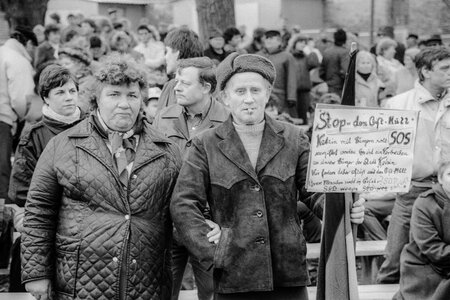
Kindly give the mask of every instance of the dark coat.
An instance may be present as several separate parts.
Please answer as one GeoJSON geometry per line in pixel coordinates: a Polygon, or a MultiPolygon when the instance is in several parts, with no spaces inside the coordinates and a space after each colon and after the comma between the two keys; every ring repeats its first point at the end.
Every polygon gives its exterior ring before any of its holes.
{"type": "Polygon", "coordinates": [[[34,65],[35,69],[39,69],[41,65],[45,63],[46,62],[56,60],[55,55],[55,50],[50,44],[47,40],[40,45],[36,48],[35,58],[34,61],[34,65]]]}
{"type": "Polygon", "coordinates": [[[122,188],[112,156],[105,142],[94,126],[92,116],[72,128],[58,135],[50,141],[39,159],[31,184],[25,209],[24,230],[22,237],[22,279],[24,283],[39,279],[51,279],[58,299],[170,299],[171,284],[170,249],[172,226],[169,210],[170,197],[179,171],[181,157],[177,146],[146,124],[141,132],[128,188],[122,188]]]}
{"type": "Polygon", "coordinates": [[[266,122],[255,171],[252,166],[241,141],[233,125],[231,117],[223,124],[195,138],[180,172],[171,203],[171,211],[174,224],[184,239],[188,249],[200,259],[214,264],[215,292],[220,293],[231,293],[257,291],[270,291],[275,287],[306,286],[309,282],[306,264],[306,245],[296,211],[298,191],[302,200],[307,194],[304,189],[309,153],[309,144],[306,137],[301,130],[292,125],[275,121],[265,115],[266,122]],[[210,230],[200,209],[209,204],[213,221],[220,225],[222,233],[217,247],[207,241],[206,235],[210,230]]]}
{"type": "Polygon", "coordinates": [[[450,299],[450,205],[450,200],[440,184],[435,184],[432,189],[420,195],[414,204],[412,211],[411,223],[410,242],[403,248],[400,261],[400,289],[394,298],[397,299],[404,299],[439,300],[450,299]]]}
{"type": "MultiPolygon", "coordinates": [[[[187,123],[183,111],[183,107],[177,104],[175,104],[163,109],[155,118],[153,125],[154,127],[163,133],[180,147],[182,153],[185,154],[187,149],[191,146],[192,137],[189,136],[189,132],[187,127],[187,123]]],[[[216,100],[212,100],[211,106],[200,127],[197,134],[205,130],[216,127],[226,121],[229,116],[229,111],[225,106],[216,100]]]]}
{"type": "MultiPolygon", "coordinates": [[[[266,49],[256,53],[263,56],[270,60],[274,65],[276,70],[276,78],[273,87],[273,92],[280,100],[279,107],[278,105],[279,112],[286,112],[290,113],[289,106],[295,106],[297,98],[297,68],[294,57],[288,52],[280,48],[274,51],[270,52],[266,49]]],[[[296,117],[294,114],[290,116],[296,117]]]]}
{"type": "Polygon", "coordinates": [[[11,200],[15,202],[18,206],[23,207],[25,203],[32,176],[37,162],[46,145],[53,137],[76,124],[77,122],[70,124],[63,123],[44,116],[43,119],[39,122],[33,125],[27,130],[23,132],[16,151],[14,163],[12,170],[8,195],[11,200]]]}
{"type": "Polygon", "coordinates": [[[341,96],[342,91],[346,72],[348,67],[349,61],[349,50],[342,46],[333,45],[332,47],[327,48],[323,54],[323,59],[320,68],[319,72],[320,76],[327,84],[329,88],[329,93],[335,93],[339,96],[341,96]]]}
{"type": "Polygon", "coordinates": [[[317,56],[314,52],[307,55],[302,51],[293,51],[292,53],[295,59],[297,70],[297,90],[303,92],[309,92],[312,87],[312,83],[310,77],[310,71],[315,68],[319,66],[319,61],[317,56]]]}
{"type": "Polygon", "coordinates": [[[159,111],[166,107],[177,103],[175,91],[176,81],[172,79],[165,83],[161,92],[161,94],[158,100],[157,108],[158,110],[159,111]]]}

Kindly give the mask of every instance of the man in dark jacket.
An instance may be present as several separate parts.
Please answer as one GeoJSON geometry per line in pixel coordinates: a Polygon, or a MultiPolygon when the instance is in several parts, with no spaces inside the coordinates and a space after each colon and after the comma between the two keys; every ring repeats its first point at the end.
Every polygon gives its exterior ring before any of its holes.
{"type": "MultiPolygon", "coordinates": [[[[275,121],[263,113],[275,79],[275,68],[269,60],[258,55],[232,53],[217,68],[218,87],[223,93],[224,103],[230,108],[231,116],[225,123],[194,138],[180,172],[174,191],[171,204],[171,212],[174,223],[189,250],[201,260],[213,264],[216,299],[256,299],[261,300],[272,299],[297,300],[308,299],[306,287],[309,283],[306,265],[306,245],[297,214],[297,195],[304,202],[311,198],[305,189],[309,150],[308,140],[300,128],[289,124],[275,121]],[[221,226],[221,236],[217,246],[208,241],[209,225],[205,222],[202,207],[210,206],[212,220],[221,226]]],[[[352,207],[353,222],[362,223],[364,208],[360,201],[352,207]]]]}
{"type": "MultiPolygon", "coordinates": [[[[228,118],[229,114],[228,110],[219,102],[213,99],[212,96],[216,86],[216,77],[212,60],[206,57],[181,60],[177,69],[175,90],[178,103],[165,108],[157,115],[154,122],[154,126],[162,132],[179,146],[185,157],[187,150],[192,146],[192,139],[196,136],[205,131],[221,124],[228,118]]],[[[177,300],[187,262],[189,260],[192,266],[198,293],[199,300],[213,300],[213,277],[212,271],[207,264],[202,263],[194,256],[189,252],[178,237],[177,232],[175,232],[172,249],[173,271],[174,282],[172,299],[177,300]]],[[[213,224],[209,223],[213,229],[213,224]]]]}
{"type": "Polygon", "coordinates": [[[213,30],[210,32],[209,39],[209,47],[204,51],[204,55],[214,61],[214,64],[217,65],[224,60],[229,53],[227,53],[224,49],[224,39],[221,32],[217,30],[213,30]]]}
{"type": "Polygon", "coordinates": [[[341,97],[346,72],[348,67],[349,61],[349,50],[347,50],[345,46],[347,38],[346,32],[342,29],[338,29],[334,34],[334,45],[326,49],[323,54],[323,58],[321,66],[319,72],[320,77],[327,83],[330,93],[334,93],[341,97]]]}
{"type": "MultiPolygon", "coordinates": [[[[166,73],[172,77],[176,71],[178,62],[179,60],[189,58],[203,56],[203,47],[196,33],[189,29],[185,28],[179,28],[181,29],[176,29],[169,32],[164,40],[164,42],[166,49],[165,59],[166,63],[166,73]]],[[[165,83],[158,101],[158,112],[163,108],[173,104],[177,102],[174,88],[176,83],[174,79],[172,79],[165,83]]]]}
{"type": "Polygon", "coordinates": [[[297,101],[297,69],[294,57],[282,48],[282,40],[280,32],[275,30],[270,30],[265,33],[264,48],[259,52],[257,54],[264,56],[272,62],[275,67],[276,73],[276,78],[273,87],[272,93],[276,95],[277,99],[279,99],[278,110],[281,113],[286,112],[292,117],[296,118],[298,117],[296,105],[297,101]]]}
{"type": "Polygon", "coordinates": [[[94,110],[89,118],[50,140],[38,161],[30,186],[25,208],[24,227],[22,238],[22,280],[28,291],[41,300],[52,299],[157,299],[169,300],[171,295],[171,275],[170,252],[172,225],[169,209],[170,198],[181,163],[181,157],[177,146],[142,120],[139,116],[144,92],[147,88],[145,73],[131,58],[113,56],[106,60],[95,75],[96,89],[93,104],[94,110]]]}

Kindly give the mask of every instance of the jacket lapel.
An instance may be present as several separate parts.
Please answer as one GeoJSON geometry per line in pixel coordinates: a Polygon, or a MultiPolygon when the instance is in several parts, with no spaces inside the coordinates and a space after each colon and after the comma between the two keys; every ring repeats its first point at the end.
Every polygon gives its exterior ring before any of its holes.
{"type": "Polygon", "coordinates": [[[237,133],[232,124],[232,120],[231,115],[227,121],[218,127],[217,133],[223,140],[218,143],[219,150],[234,164],[243,171],[251,177],[258,182],[257,175],[252,165],[241,140],[237,133]]]}
{"type": "Polygon", "coordinates": [[[265,114],[265,121],[266,123],[261,143],[257,161],[256,168],[256,173],[260,174],[259,173],[276,154],[283,148],[284,144],[284,137],[282,136],[283,128],[282,126],[274,121],[269,117],[265,114]]]}
{"type": "Polygon", "coordinates": [[[144,128],[144,134],[141,134],[139,142],[136,153],[136,156],[131,173],[140,168],[159,157],[165,154],[163,150],[154,143],[167,143],[167,141],[152,135],[149,131],[147,125],[144,128]]]}

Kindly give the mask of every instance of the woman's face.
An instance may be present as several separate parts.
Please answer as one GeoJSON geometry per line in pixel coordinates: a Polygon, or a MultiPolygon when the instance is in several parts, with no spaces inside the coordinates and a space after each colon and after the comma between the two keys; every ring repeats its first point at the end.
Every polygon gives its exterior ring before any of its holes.
{"type": "Polygon", "coordinates": [[[76,61],[70,57],[65,55],[61,55],[59,58],[59,63],[64,67],[68,69],[72,74],[76,74],[80,68],[80,64],[76,61]]]}
{"type": "Polygon", "coordinates": [[[72,115],[76,110],[76,103],[78,100],[78,92],[76,88],[75,83],[71,80],[62,86],[54,88],[49,92],[48,97],[43,98],[52,110],[61,115],[66,116],[72,115]]]}
{"type": "Polygon", "coordinates": [[[387,59],[389,59],[389,60],[394,58],[396,52],[395,47],[396,46],[392,46],[388,48],[387,48],[384,52],[383,56],[387,59]]]}
{"type": "Polygon", "coordinates": [[[306,45],[306,41],[297,41],[295,45],[295,50],[299,51],[303,51],[303,49],[304,49],[306,45]]]}
{"type": "Polygon", "coordinates": [[[363,74],[367,74],[371,73],[373,68],[372,62],[369,57],[363,56],[358,59],[357,71],[363,74]]]}

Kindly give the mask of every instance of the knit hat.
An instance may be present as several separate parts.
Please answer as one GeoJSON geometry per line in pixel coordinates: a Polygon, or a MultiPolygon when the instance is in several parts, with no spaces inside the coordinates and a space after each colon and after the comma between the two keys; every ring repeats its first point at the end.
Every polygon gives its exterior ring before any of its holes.
{"type": "Polygon", "coordinates": [[[251,54],[239,54],[235,52],[227,56],[226,59],[219,64],[216,70],[216,74],[218,86],[221,91],[225,88],[226,84],[232,76],[238,73],[251,72],[257,73],[267,80],[273,85],[275,80],[276,72],[274,65],[267,59],[259,55],[251,54]]]}

